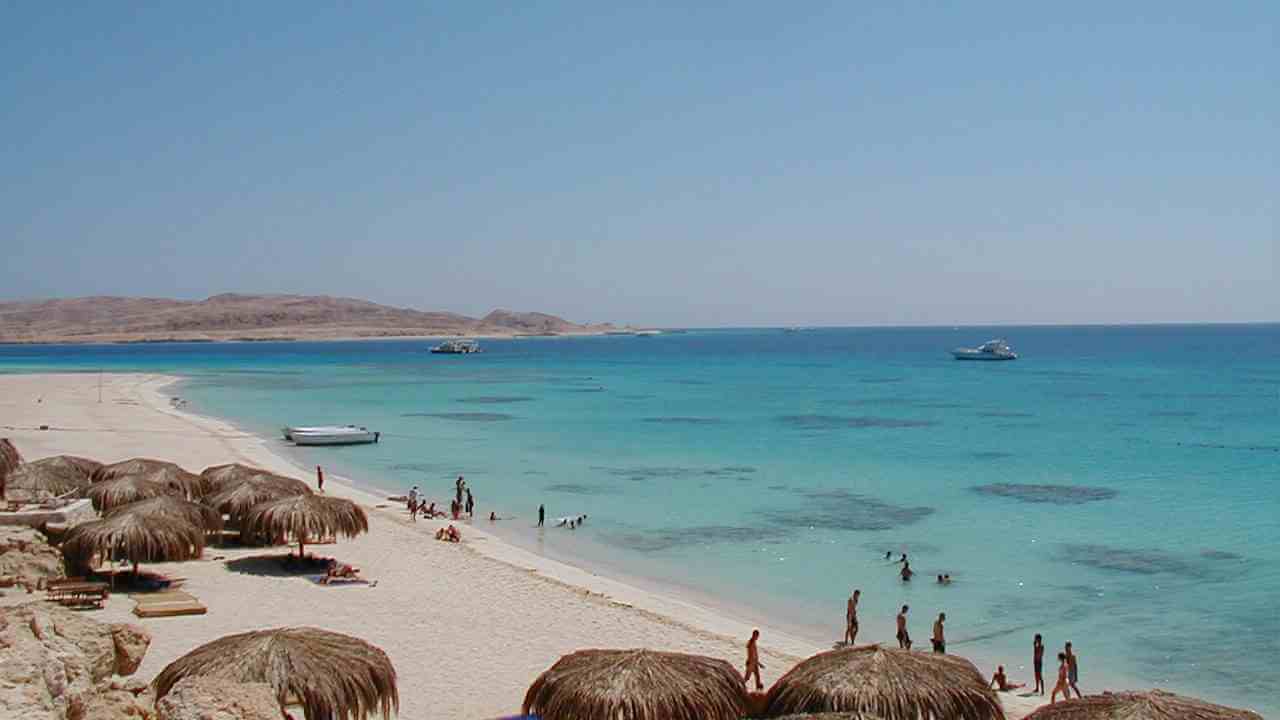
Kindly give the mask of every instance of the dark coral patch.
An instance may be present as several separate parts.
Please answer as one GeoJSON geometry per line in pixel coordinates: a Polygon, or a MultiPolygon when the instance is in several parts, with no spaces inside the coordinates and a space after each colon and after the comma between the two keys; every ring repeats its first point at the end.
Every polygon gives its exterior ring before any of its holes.
{"type": "Polygon", "coordinates": [[[776,419],[783,424],[796,429],[810,430],[885,428],[918,428],[938,425],[937,421],[869,416],[843,416],[816,414],[805,414],[801,415],[781,415],[776,419]]]}
{"type": "Polygon", "coordinates": [[[975,486],[970,489],[980,494],[1012,498],[1025,502],[1064,505],[1072,505],[1111,499],[1118,495],[1117,491],[1107,488],[1082,486],[1043,484],[995,483],[975,486]]]}

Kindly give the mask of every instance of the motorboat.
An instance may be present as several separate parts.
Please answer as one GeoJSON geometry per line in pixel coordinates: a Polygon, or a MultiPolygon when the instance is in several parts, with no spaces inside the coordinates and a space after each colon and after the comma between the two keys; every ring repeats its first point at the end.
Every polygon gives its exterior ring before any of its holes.
{"type": "Polygon", "coordinates": [[[288,427],[282,428],[282,433],[285,440],[292,441],[294,433],[315,434],[321,434],[335,432],[340,432],[353,429],[362,429],[355,425],[331,425],[329,426],[310,426],[288,427]]]}
{"type": "Polygon", "coordinates": [[[1004,339],[993,339],[976,348],[957,348],[952,351],[953,357],[958,360],[994,361],[1015,360],[1019,356],[1015,354],[1004,339]]]}
{"type": "Polygon", "coordinates": [[[480,352],[480,347],[478,342],[474,340],[448,340],[438,345],[431,348],[430,352],[436,354],[470,354],[480,352]]]}
{"type": "Polygon", "coordinates": [[[633,334],[637,337],[652,337],[657,336],[662,334],[662,331],[654,329],[645,329],[643,330],[636,330],[633,334]]]}
{"type": "Polygon", "coordinates": [[[290,436],[295,445],[310,446],[365,444],[377,443],[381,437],[379,432],[371,431],[364,427],[349,426],[347,427],[312,428],[294,428],[290,436]]]}

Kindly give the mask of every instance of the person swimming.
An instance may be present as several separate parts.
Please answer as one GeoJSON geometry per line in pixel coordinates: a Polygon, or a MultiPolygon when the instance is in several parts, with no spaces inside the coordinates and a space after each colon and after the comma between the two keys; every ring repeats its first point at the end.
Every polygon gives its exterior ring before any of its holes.
{"type": "Polygon", "coordinates": [[[900,574],[902,581],[909,582],[915,573],[911,569],[909,563],[904,563],[900,574]]]}

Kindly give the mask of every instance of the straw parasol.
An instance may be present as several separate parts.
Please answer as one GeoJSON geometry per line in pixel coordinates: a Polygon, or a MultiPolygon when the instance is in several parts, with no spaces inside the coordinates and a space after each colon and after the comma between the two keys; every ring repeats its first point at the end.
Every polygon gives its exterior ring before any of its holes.
{"type": "Polygon", "coordinates": [[[166,666],[153,681],[157,701],[182,679],[193,676],[212,677],[242,683],[257,682],[271,684],[282,707],[292,698],[299,699],[308,720],[354,720],[378,713],[387,718],[399,710],[396,672],[385,652],[358,638],[310,627],[297,627],[254,631],[226,636],[200,646],[166,666]]]}
{"type": "Polygon", "coordinates": [[[1122,692],[1088,696],[1044,706],[1027,716],[1026,720],[1166,720],[1172,718],[1183,720],[1263,720],[1260,715],[1251,711],[1222,706],[1159,690],[1153,690],[1146,692],[1122,692]]]}
{"type": "Polygon", "coordinates": [[[773,717],[797,713],[848,712],[861,713],[891,720],[962,718],[969,720],[1005,720],[1001,703],[978,670],[967,660],[951,655],[917,652],[869,645],[837,649],[818,654],[802,662],[777,681],[768,693],[766,716],[773,717]]]}
{"type": "Polygon", "coordinates": [[[216,532],[222,530],[223,522],[221,514],[215,509],[171,495],[163,495],[124,505],[117,506],[103,514],[105,519],[109,519],[125,513],[132,513],[144,518],[162,516],[180,519],[201,529],[206,532],[216,532]]]}
{"type": "MultiPolygon", "coordinates": [[[[261,476],[283,477],[262,469],[238,463],[233,463],[208,467],[200,473],[210,491],[217,492],[225,489],[233,484],[249,479],[261,476]]],[[[309,492],[310,488],[300,481],[293,481],[298,483],[309,492]]]]}
{"type": "Polygon", "coordinates": [[[204,538],[200,528],[184,520],[168,516],[124,512],[105,519],[84,523],[71,529],[64,538],[61,549],[71,575],[91,568],[93,557],[113,558],[122,555],[132,562],[135,574],[141,561],[181,561],[198,558],[203,550],[204,538]]]}
{"type": "Polygon", "coordinates": [[[242,531],[261,535],[276,536],[291,534],[299,541],[299,558],[304,557],[304,543],[311,537],[327,537],[340,534],[347,537],[353,537],[368,530],[368,518],[363,509],[349,500],[312,494],[306,494],[282,498],[261,503],[250,509],[242,518],[242,531]]]}
{"type": "Polygon", "coordinates": [[[124,477],[92,484],[83,494],[92,501],[94,508],[100,512],[105,512],[117,507],[160,496],[178,494],[170,487],[153,481],[135,477],[124,477]]]}
{"type": "Polygon", "coordinates": [[[522,713],[536,715],[546,720],[566,720],[584,718],[624,718],[628,720],[738,720],[746,711],[746,693],[741,676],[726,661],[701,656],[641,649],[619,650],[588,649],[564,656],[535,680],[526,693],[522,713]]]}
{"type": "Polygon", "coordinates": [[[8,475],[22,463],[21,455],[9,439],[4,438],[0,440],[0,499],[3,499],[8,475]]]}
{"type": "Polygon", "coordinates": [[[854,712],[829,712],[827,713],[819,713],[787,715],[774,720],[881,720],[873,715],[854,712]]]}
{"type": "Polygon", "coordinates": [[[271,475],[261,474],[223,485],[222,490],[206,497],[201,501],[218,512],[228,514],[234,518],[242,518],[252,507],[265,502],[294,496],[311,494],[309,489],[300,481],[271,475]]]}
{"type": "Polygon", "coordinates": [[[89,487],[92,473],[101,464],[89,459],[66,455],[60,455],[24,463],[10,473],[7,482],[7,493],[9,497],[35,501],[63,495],[74,492],[79,493],[89,487]]]}
{"type": "Polygon", "coordinates": [[[174,463],[144,458],[136,458],[103,466],[93,474],[93,483],[97,483],[115,479],[128,478],[136,478],[161,483],[177,490],[188,499],[199,499],[208,489],[205,479],[187,471],[174,463]]]}

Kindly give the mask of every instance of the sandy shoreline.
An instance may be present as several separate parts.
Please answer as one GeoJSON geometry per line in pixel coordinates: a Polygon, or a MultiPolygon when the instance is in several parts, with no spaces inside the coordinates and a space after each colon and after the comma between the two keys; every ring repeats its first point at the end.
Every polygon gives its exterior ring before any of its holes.
{"type": "MultiPolygon", "coordinates": [[[[429,536],[442,522],[412,522],[398,505],[359,489],[343,478],[326,476],[326,492],[358,501],[370,511],[370,533],[354,540],[308,548],[359,567],[377,587],[321,587],[304,578],[275,575],[273,563],[260,558],[281,554],[282,550],[208,548],[203,561],[149,566],[184,581],[184,588],[210,607],[208,615],[143,621],[155,639],[137,676],[150,680],[164,665],[197,645],[229,633],[283,625],[312,625],[361,636],[386,650],[399,674],[402,718],[484,718],[517,712],[528,684],[561,655],[585,647],[647,647],[719,656],[740,667],[751,625],[696,603],[629,585],[517,548],[477,528],[464,526],[461,546],[435,542],[429,536]]],[[[171,460],[193,471],[225,462],[243,462],[307,480],[313,474],[274,452],[267,441],[221,421],[174,409],[163,390],[178,378],[143,374],[102,375],[102,403],[98,403],[98,374],[58,374],[0,375],[0,436],[10,437],[29,460],[65,452],[109,462],[141,455],[171,460]]],[[[763,676],[767,685],[803,657],[826,648],[777,630],[762,626],[763,676]]],[[[133,602],[121,593],[94,617],[107,621],[134,621],[133,602]]],[[[1036,706],[1036,699],[1001,693],[1010,718],[1019,718],[1036,706]]],[[[4,605],[27,598],[10,593],[0,599],[4,605]]]]}

